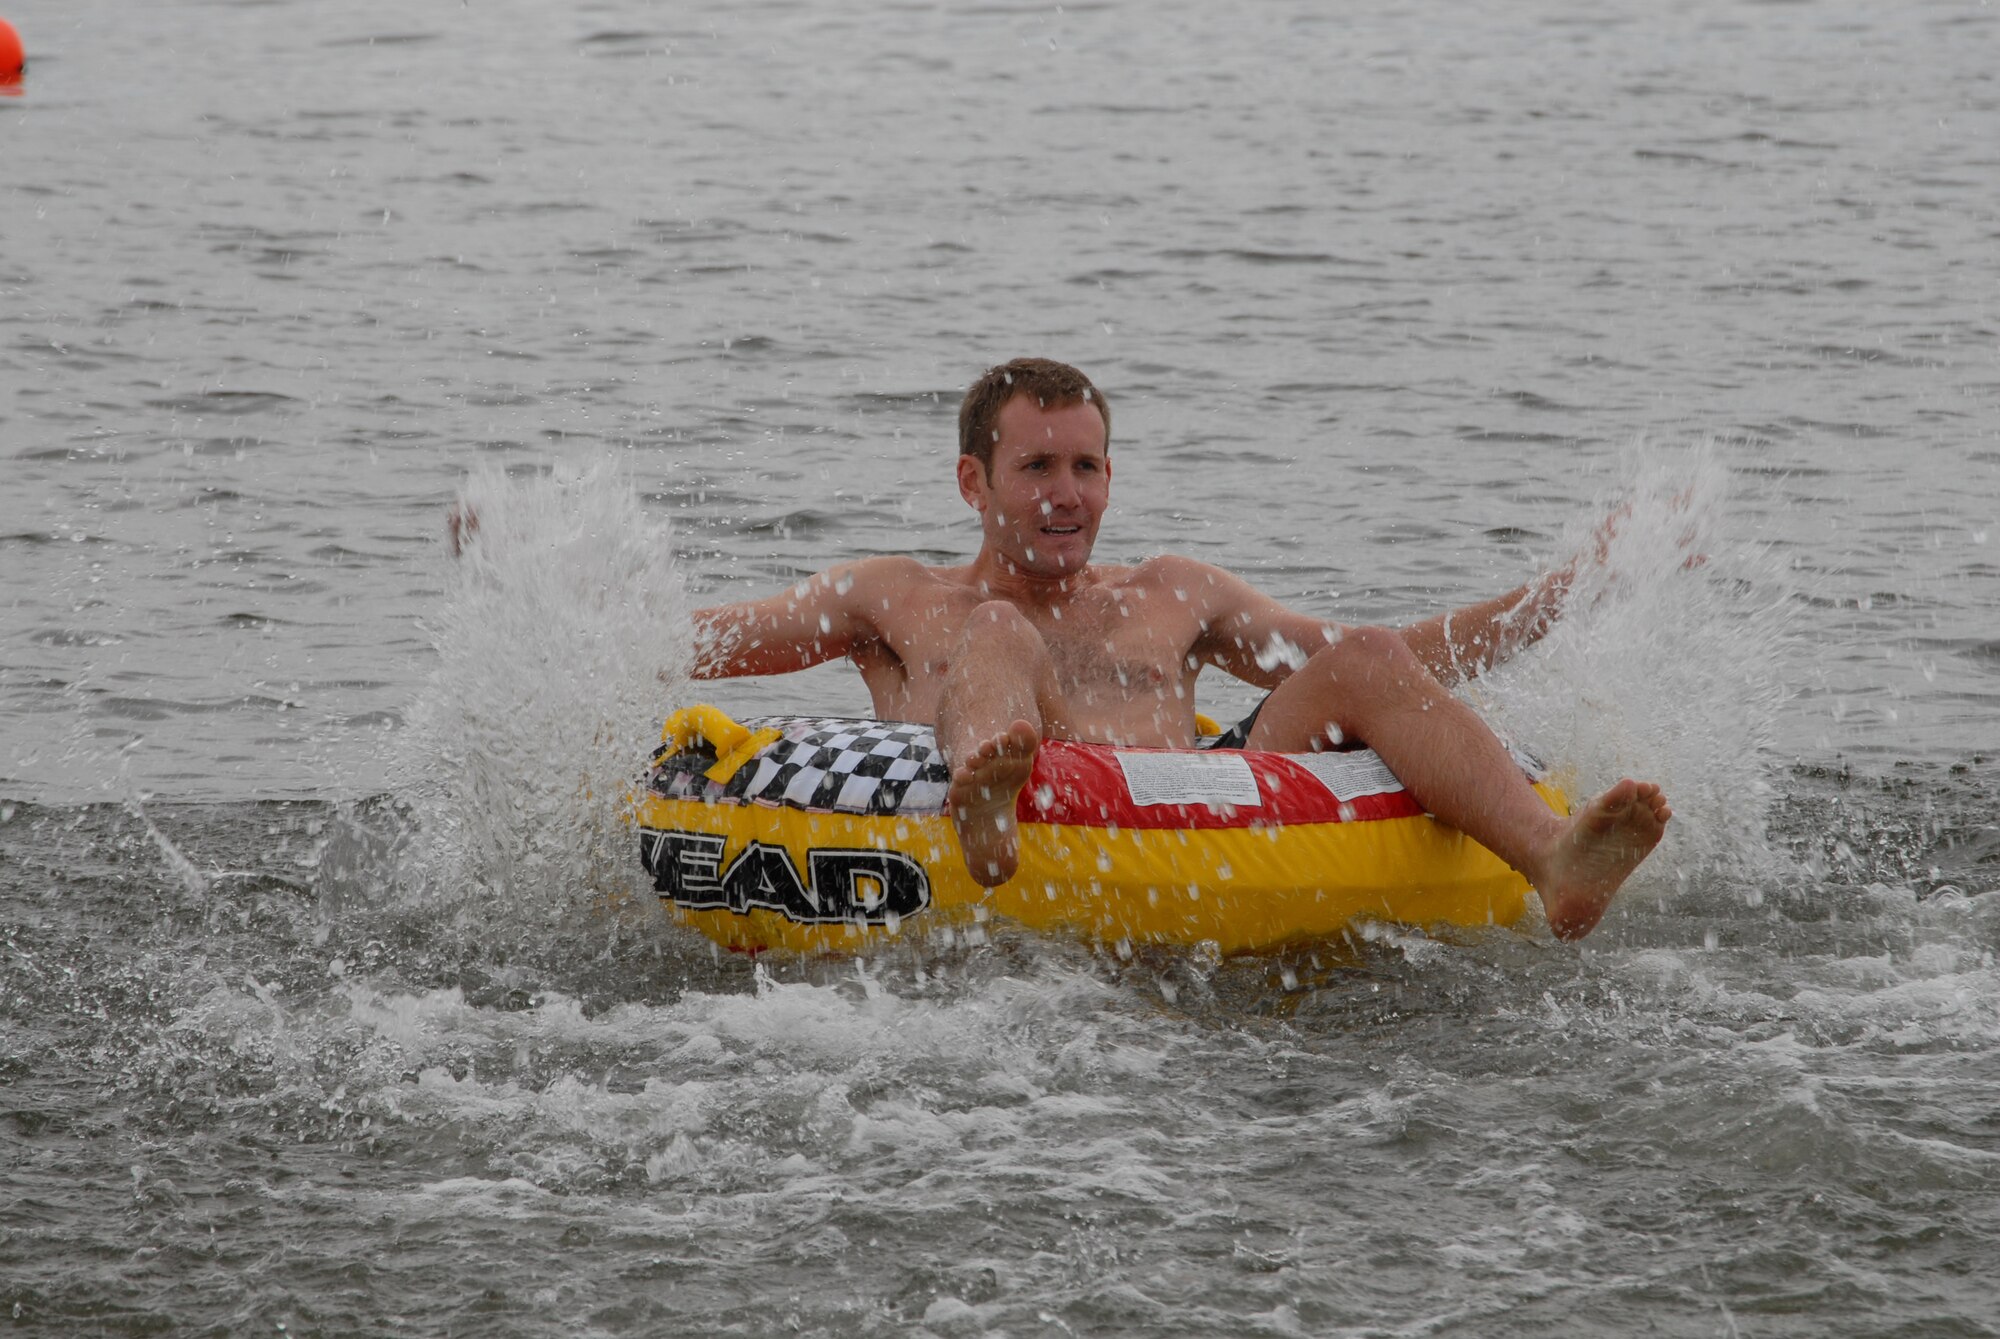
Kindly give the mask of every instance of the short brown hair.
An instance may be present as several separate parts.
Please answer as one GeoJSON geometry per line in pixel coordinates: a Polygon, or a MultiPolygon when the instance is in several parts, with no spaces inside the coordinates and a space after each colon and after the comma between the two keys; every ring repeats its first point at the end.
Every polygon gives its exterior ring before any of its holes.
{"type": "Polygon", "coordinates": [[[969,388],[959,411],[960,454],[976,457],[990,480],[994,445],[998,437],[997,418],[1004,405],[1017,393],[1033,394],[1045,406],[1062,406],[1082,402],[1093,402],[1103,420],[1108,447],[1111,428],[1109,403],[1083,372],[1067,364],[1044,358],[1017,358],[988,370],[969,388]]]}

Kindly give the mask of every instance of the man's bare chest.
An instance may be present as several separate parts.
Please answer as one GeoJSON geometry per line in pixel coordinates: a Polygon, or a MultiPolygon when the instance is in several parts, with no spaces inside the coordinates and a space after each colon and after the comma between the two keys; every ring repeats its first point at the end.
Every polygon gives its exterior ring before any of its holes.
{"type": "Polygon", "coordinates": [[[1114,696],[1154,692],[1179,677],[1187,641],[1174,626],[1146,619],[1127,605],[1071,611],[1063,619],[1032,619],[1042,634],[1060,683],[1070,695],[1088,697],[1102,693],[1114,696]]]}
{"type": "MultiPolygon", "coordinates": [[[[1140,597],[1096,595],[1059,606],[1015,606],[1041,636],[1065,692],[1091,697],[1153,691],[1183,676],[1185,658],[1197,632],[1192,619],[1140,597]]],[[[930,601],[889,611],[881,626],[883,644],[913,686],[945,673],[984,601],[971,596],[930,601]]]]}

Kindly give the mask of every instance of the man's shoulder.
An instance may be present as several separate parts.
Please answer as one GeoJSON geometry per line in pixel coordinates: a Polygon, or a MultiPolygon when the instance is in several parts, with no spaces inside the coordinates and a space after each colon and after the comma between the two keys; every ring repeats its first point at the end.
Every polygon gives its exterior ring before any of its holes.
{"type": "Polygon", "coordinates": [[[840,565],[824,573],[846,607],[878,624],[903,612],[931,612],[976,598],[974,576],[968,567],[931,566],[909,556],[875,556],[840,565]]]}
{"type": "Polygon", "coordinates": [[[1244,585],[1243,580],[1222,567],[1180,554],[1168,553],[1148,558],[1130,567],[1119,569],[1121,581],[1132,586],[1171,589],[1186,599],[1199,592],[1240,590],[1244,585]]]}
{"type": "Polygon", "coordinates": [[[859,559],[836,567],[832,572],[838,576],[849,578],[858,585],[904,588],[913,586],[952,582],[953,569],[929,566],[912,557],[900,555],[880,555],[859,559]]]}
{"type": "Polygon", "coordinates": [[[1145,560],[1139,566],[1175,576],[1214,574],[1224,576],[1230,575],[1226,569],[1185,554],[1169,552],[1156,555],[1145,560]]]}

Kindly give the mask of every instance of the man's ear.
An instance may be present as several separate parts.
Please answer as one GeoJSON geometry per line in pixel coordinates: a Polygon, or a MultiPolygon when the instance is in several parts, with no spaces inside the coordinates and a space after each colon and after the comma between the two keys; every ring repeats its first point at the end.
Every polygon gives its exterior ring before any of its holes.
{"type": "Polygon", "coordinates": [[[987,506],[985,468],[978,458],[969,454],[960,454],[957,459],[956,475],[961,495],[970,506],[983,514],[987,506]]]}

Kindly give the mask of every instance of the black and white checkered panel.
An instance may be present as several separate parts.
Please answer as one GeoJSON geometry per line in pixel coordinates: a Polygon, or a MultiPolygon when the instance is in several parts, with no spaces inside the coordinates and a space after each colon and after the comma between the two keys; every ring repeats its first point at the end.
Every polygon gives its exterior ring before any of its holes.
{"type": "Polygon", "coordinates": [[[672,798],[767,803],[814,811],[877,815],[898,813],[931,814],[943,812],[949,777],[931,726],[860,719],[784,717],[745,721],[751,729],[775,727],[784,734],[724,784],[713,783],[701,774],[715,760],[712,750],[694,748],[659,762],[653,778],[654,791],[672,798]]]}

